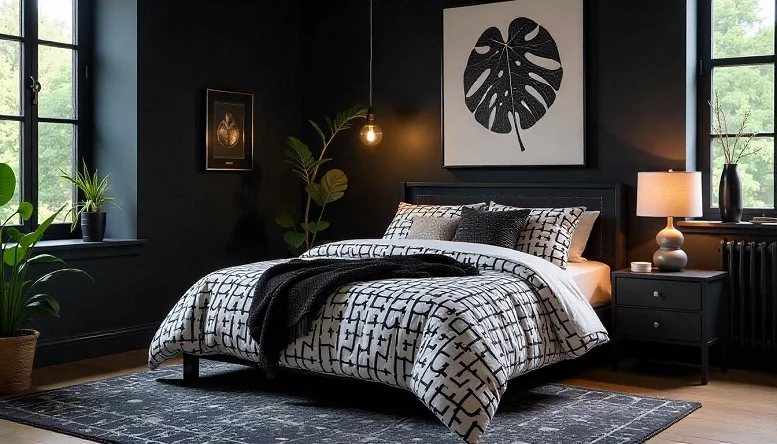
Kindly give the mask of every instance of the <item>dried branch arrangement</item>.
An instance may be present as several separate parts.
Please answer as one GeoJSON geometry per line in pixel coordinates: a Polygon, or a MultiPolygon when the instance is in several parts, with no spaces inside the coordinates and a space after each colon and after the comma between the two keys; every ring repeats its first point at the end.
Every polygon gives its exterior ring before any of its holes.
{"type": "Polygon", "coordinates": [[[763,146],[759,147],[750,147],[751,142],[758,133],[748,133],[745,131],[751,115],[751,110],[749,109],[745,112],[740,123],[736,134],[732,134],[728,132],[728,123],[726,115],[720,104],[719,95],[716,90],[714,103],[710,101],[708,103],[711,109],[713,116],[712,126],[723,151],[725,164],[738,164],[742,158],[756,154],[763,150],[763,146]],[[737,148],[741,141],[741,148],[737,148]]]}

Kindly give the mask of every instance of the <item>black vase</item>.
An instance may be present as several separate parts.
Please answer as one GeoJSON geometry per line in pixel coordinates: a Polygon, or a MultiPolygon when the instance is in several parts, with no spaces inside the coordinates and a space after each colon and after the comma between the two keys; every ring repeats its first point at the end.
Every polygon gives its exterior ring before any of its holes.
{"type": "Polygon", "coordinates": [[[81,221],[82,236],[84,242],[101,242],[104,238],[106,223],[106,212],[83,212],[80,217],[81,221]]]}
{"type": "Polygon", "coordinates": [[[736,164],[725,164],[722,173],[719,186],[719,204],[720,218],[722,222],[741,222],[743,211],[741,181],[736,164]]]}

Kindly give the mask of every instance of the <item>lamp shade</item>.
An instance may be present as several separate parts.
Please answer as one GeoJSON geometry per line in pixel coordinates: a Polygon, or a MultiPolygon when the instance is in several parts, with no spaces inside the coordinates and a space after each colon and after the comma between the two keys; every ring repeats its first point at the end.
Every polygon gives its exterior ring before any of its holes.
{"type": "Polygon", "coordinates": [[[638,173],[637,196],[637,215],[648,217],[699,217],[703,215],[702,194],[702,178],[700,172],[642,172],[638,173]]]}

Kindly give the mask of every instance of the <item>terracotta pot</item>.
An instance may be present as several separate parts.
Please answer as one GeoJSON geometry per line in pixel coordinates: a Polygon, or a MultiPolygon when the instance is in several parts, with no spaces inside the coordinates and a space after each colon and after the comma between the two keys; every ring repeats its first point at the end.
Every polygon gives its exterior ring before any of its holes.
{"type": "Polygon", "coordinates": [[[22,391],[28,389],[31,385],[31,377],[37,340],[39,336],[39,332],[34,330],[21,330],[18,335],[10,337],[0,337],[0,395],[10,394],[22,391]]]}

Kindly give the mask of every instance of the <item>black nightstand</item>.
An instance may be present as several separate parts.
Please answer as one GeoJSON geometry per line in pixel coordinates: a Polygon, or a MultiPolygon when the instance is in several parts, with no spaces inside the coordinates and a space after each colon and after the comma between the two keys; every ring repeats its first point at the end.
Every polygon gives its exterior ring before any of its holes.
{"type": "Polygon", "coordinates": [[[708,384],[709,347],[717,343],[721,344],[723,355],[722,369],[725,373],[727,365],[727,339],[728,308],[726,284],[728,273],[719,271],[690,270],[668,273],[659,272],[645,273],[632,273],[629,269],[612,273],[613,306],[612,331],[612,371],[618,370],[619,348],[623,342],[629,340],[699,347],[701,352],[701,384],[708,384]]]}

